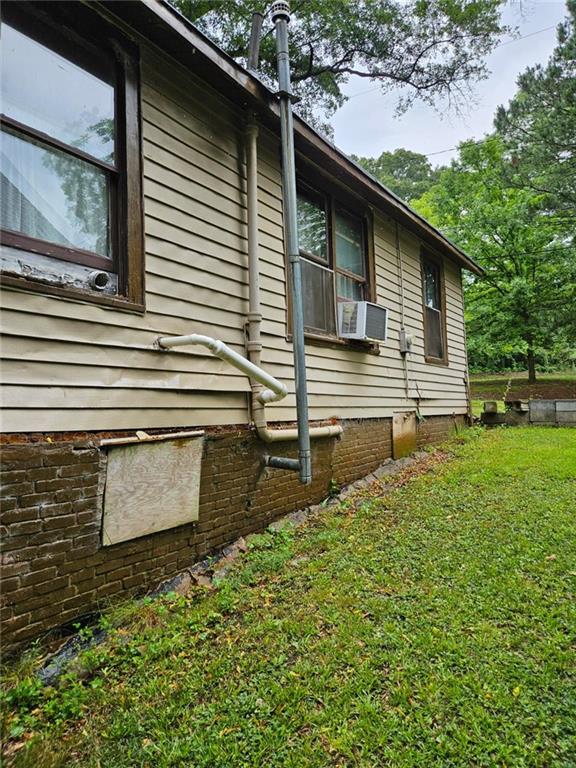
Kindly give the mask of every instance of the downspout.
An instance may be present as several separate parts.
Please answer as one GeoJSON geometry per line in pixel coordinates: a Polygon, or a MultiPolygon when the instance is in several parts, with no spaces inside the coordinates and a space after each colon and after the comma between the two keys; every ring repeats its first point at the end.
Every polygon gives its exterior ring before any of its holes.
{"type": "MultiPolygon", "coordinates": [[[[262,319],[260,297],[258,223],[258,170],[257,149],[258,127],[253,116],[246,126],[247,217],[248,229],[249,300],[247,350],[249,359],[256,367],[261,368],[261,327],[262,319]]],[[[263,386],[255,379],[251,377],[252,401],[252,416],[257,434],[266,443],[294,441],[298,439],[298,429],[269,429],[267,422],[265,405],[259,397],[263,386]]],[[[342,435],[342,427],[337,424],[319,427],[309,427],[309,439],[332,437],[342,435]]]]}
{"type": "Polygon", "coordinates": [[[399,229],[399,224],[395,220],[395,244],[397,259],[399,276],[400,298],[401,320],[401,328],[400,332],[404,339],[404,351],[401,351],[403,362],[403,366],[405,386],[405,391],[406,399],[410,399],[410,389],[408,363],[408,351],[406,348],[405,310],[404,278],[399,229]]]}

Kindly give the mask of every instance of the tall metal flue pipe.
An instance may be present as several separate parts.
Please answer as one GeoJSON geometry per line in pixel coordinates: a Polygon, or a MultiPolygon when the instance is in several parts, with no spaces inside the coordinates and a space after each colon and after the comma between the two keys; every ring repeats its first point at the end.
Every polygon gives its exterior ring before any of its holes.
{"type": "MultiPolygon", "coordinates": [[[[288,42],[288,26],[290,19],[290,4],[284,0],[279,0],[271,5],[271,17],[275,26],[277,54],[278,94],[280,106],[285,239],[291,274],[292,322],[298,432],[299,472],[301,482],[307,484],[311,482],[312,476],[310,440],[308,420],[308,404],[305,355],[301,265],[298,238],[296,182],[292,107],[292,99],[288,42]]],[[[283,461],[281,456],[269,459],[269,465],[281,467],[283,461]]]]}

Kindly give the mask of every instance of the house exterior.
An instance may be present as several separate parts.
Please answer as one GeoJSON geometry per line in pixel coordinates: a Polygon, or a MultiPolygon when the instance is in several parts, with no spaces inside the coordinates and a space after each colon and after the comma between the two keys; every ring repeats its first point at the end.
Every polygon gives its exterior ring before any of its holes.
{"type": "MultiPolygon", "coordinates": [[[[262,467],[271,447],[255,429],[250,378],[199,346],[159,351],[157,337],[197,333],[218,339],[243,356],[250,353],[250,279],[248,263],[247,141],[255,137],[257,182],[257,247],[262,368],[287,386],[288,397],[266,406],[267,420],[278,430],[295,427],[295,408],[290,306],[284,242],[279,123],[276,96],[160,0],[131,2],[7,3],[3,7],[2,230],[3,586],[2,628],[5,648],[12,648],[93,611],[107,599],[154,586],[239,536],[265,527],[274,518],[325,498],[330,484],[343,485],[372,471],[395,451],[439,440],[465,421],[469,409],[461,270],[480,271],[473,261],[305,123],[295,119],[300,243],[303,264],[309,416],[312,427],[335,427],[312,440],[313,483],[302,486],[296,473],[262,467]],[[388,309],[385,341],[343,339],[337,310],[343,301],[367,301],[388,309]]],[[[294,456],[296,441],[279,439],[272,447],[276,454],[294,456]]]]}

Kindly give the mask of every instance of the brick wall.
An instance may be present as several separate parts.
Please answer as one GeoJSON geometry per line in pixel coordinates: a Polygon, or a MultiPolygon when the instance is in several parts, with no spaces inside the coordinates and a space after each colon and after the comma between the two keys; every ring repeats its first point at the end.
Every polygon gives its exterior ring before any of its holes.
{"type": "Polygon", "coordinates": [[[432,445],[447,439],[456,430],[463,429],[466,423],[466,417],[463,415],[454,415],[450,416],[430,416],[418,424],[417,441],[418,449],[428,445],[432,445]]]}
{"type": "MultiPolygon", "coordinates": [[[[110,598],[144,591],[242,535],[263,529],[274,519],[326,497],[331,480],[341,486],[369,473],[391,455],[391,419],[369,419],[344,422],[343,438],[313,441],[314,480],[310,486],[301,486],[295,472],[262,469],[262,455],[273,450],[275,455],[295,455],[296,444],[263,445],[246,427],[206,435],[202,465],[198,522],[105,548],[101,546],[102,499],[106,473],[106,453],[98,447],[101,434],[52,436],[52,442],[19,442],[2,446],[2,604],[0,615],[4,650],[13,650],[48,631],[98,610],[110,598]]],[[[455,426],[451,417],[433,417],[420,426],[419,446],[445,438],[455,426]]]]}
{"type": "Polygon", "coordinates": [[[385,459],[392,456],[392,419],[359,419],[344,422],[343,427],[344,431],[342,438],[334,449],[333,472],[334,481],[340,486],[348,484],[353,481],[368,474],[378,467],[385,459]]]}

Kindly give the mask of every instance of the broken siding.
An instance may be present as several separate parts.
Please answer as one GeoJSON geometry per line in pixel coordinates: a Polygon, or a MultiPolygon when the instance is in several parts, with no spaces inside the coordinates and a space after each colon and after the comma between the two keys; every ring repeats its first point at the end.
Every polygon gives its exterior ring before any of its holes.
{"type": "MultiPolygon", "coordinates": [[[[146,314],[140,315],[79,301],[5,289],[2,293],[4,339],[2,372],[5,431],[93,430],[240,423],[248,421],[249,380],[227,364],[194,347],[164,354],[151,349],[155,336],[199,332],[220,338],[239,352],[244,352],[244,327],[247,304],[246,210],[242,141],[243,114],[205,86],[148,53],[144,56],[142,95],[146,253],[146,314]]],[[[390,309],[390,337],[378,357],[355,350],[307,346],[311,418],[390,416],[393,410],[414,407],[414,400],[405,400],[402,361],[398,351],[399,313],[399,279],[392,224],[377,215],[375,223],[375,251],[378,300],[390,309]]],[[[259,213],[264,366],[287,384],[290,394],[286,401],[269,408],[270,420],[295,419],[292,347],[287,341],[280,170],[277,139],[263,131],[259,145],[259,213]]],[[[405,274],[406,326],[416,340],[410,362],[412,381],[411,394],[420,394],[423,414],[465,413],[465,358],[459,269],[447,264],[449,367],[424,364],[419,249],[417,240],[403,232],[402,243],[405,274]]]]}

